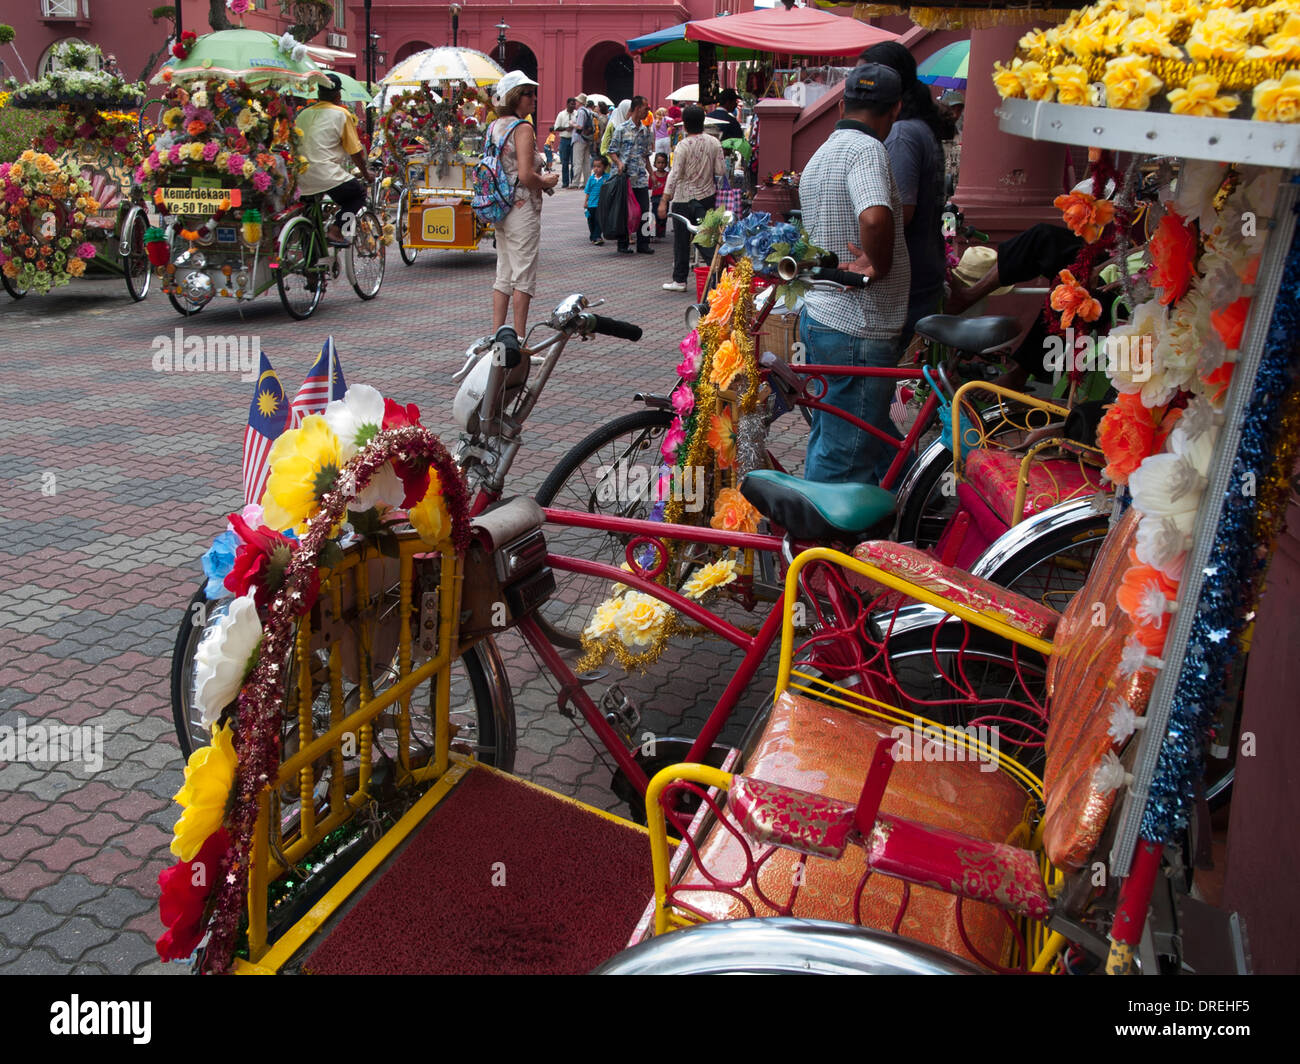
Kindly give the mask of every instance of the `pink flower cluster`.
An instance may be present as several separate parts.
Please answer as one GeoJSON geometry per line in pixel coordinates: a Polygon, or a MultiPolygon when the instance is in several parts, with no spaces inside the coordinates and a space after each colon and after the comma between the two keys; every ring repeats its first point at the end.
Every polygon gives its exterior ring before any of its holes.
{"type": "Polygon", "coordinates": [[[96,249],[94,244],[87,241],[78,246],[76,250],[76,257],[83,259],[90,259],[95,257],[96,253],[96,249]]]}
{"type": "Polygon", "coordinates": [[[679,376],[687,381],[692,381],[698,376],[702,354],[698,332],[693,331],[681,341],[679,348],[683,357],[676,370],[679,376]]]}
{"type": "Polygon", "coordinates": [[[246,162],[246,157],[236,151],[230,155],[228,161],[227,168],[232,175],[238,176],[242,175],[244,163],[246,162]]]}

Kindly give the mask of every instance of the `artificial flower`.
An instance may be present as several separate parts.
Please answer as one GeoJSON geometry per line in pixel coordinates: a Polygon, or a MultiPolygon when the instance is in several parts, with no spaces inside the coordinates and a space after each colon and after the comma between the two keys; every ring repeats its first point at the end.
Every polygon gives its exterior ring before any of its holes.
{"type": "Polygon", "coordinates": [[[1162,291],[1158,302],[1167,306],[1182,298],[1190,287],[1196,254],[1196,235],[1191,226],[1172,210],[1167,210],[1148,246],[1152,260],[1151,283],[1162,291]]]}
{"type": "Polygon", "coordinates": [[[1194,513],[1199,505],[1205,484],[1205,476],[1198,472],[1192,459],[1183,455],[1163,453],[1148,456],[1130,476],[1129,487],[1133,497],[1133,505],[1143,515],[1161,517],[1194,513]]]}
{"type": "MultiPolygon", "coordinates": [[[[1250,48],[1247,52],[1247,59],[1282,59],[1294,62],[1300,59],[1300,15],[1293,13],[1286,15],[1286,20],[1278,30],[1265,38],[1263,45],[1250,48]]],[[[1266,9],[1256,9],[1257,12],[1266,9]]]]}
{"type": "Polygon", "coordinates": [[[408,518],[424,542],[432,547],[444,542],[451,532],[451,521],[442,492],[441,479],[435,470],[430,469],[429,489],[419,503],[408,511],[408,518]]]}
{"type": "Polygon", "coordinates": [[[711,527],[724,531],[752,533],[756,532],[761,515],[744,497],[739,490],[732,488],[723,488],[718,494],[714,513],[710,521],[711,527]]]}
{"type": "Polygon", "coordinates": [[[301,534],[305,534],[308,520],[317,510],[321,497],[334,486],[342,461],[340,442],[321,415],[313,414],[306,417],[299,428],[286,431],[274,441],[268,460],[271,470],[262,504],[267,525],[279,529],[293,527],[301,534]]]}
{"type": "Polygon", "coordinates": [[[1061,327],[1068,329],[1076,317],[1085,322],[1096,321],[1101,315],[1101,306],[1099,301],[1092,297],[1085,288],[1076,281],[1070,270],[1062,270],[1059,275],[1059,283],[1053,290],[1050,297],[1050,306],[1061,313],[1061,327]]]}
{"type": "Polygon", "coordinates": [[[1153,655],[1160,655],[1168,630],[1166,620],[1170,611],[1168,607],[1177,600],[1178,585],[1158,569],[1141,563],[1134,552],[1130,552],[1131,565],[1125,572],[1120,586],[1116,592],[1116,603],[1135,624],[1135,633],[1153,655]]]}
{"type": "Polygon", "coordinates": [[[1141,562],[1158,570],[1175,582],[1180,580],[1185,562],[1187,549],[1190,543],[1195,517],[1193,512],[1161,516],[1147,515],[1139,522],[1135,541],[1134,552],[1141,562]]]}
{"type": "Polygon", "coordinates": [[[994,62],[993,80],[996,91],[1004,98],[1024,98],[1024,91],[1018,70],[1023,61],[1015,58],[1009,67],[999,62],[994,62]]]}
{"type": "Polygon", "coordinates": [[[385,399],[379,391],[368,385],[354,384],[347,391],[343,398],[328,403],[323,414],[324,420],[339,441],[341,457],[345,461],[351,459],[381,431],[385,419],[386,407],[385,399]]]}
{"type": "Polygon", "coordinates": [[[1209,399],[1214,404],[1221,405],[1226,395],[1234,370],[1234,364],[1225,361],[1219,368],[1199,378],[1198,385],[1195,390],[1209,399]]]}
{"type": "Polygon", "coordinates": [[[257,124],[257,117],[249,107],[244,107],[236,117],[235,122],[236,128],[242,133],[246,134],[257,124]]]}
{"type": "Polygon", "coordinates": [[[1064,105],[1079,106],[1089,106],[1092,101],[1091,87],[1086,69],[1078,64],[1058,64],[1051,69],[1051,79],[1056,91],[1057,102],[1064,105]]]}
{"type": "Polygon", "coordinates": [[[1055,89],[1050,77],[1049,71],[1036,61],[1025,61],[1016,69],[1026,98],[1038,101],[1050,101],[1054,95],[1055,89]]]}
{"type": "Polygon", "coordinates": [[[676,368],[677,375],[687,381],[694,381],[699,372],[702,353],[699,335],[697,331],[692,330],[681,342],[679,346],[682,356],[682,360],[676,368]]]}
{"type": "MultiPolygon", "coordinates": [[[[617,619],[623,607],[622,599],[612,598],[601,603],[596,609],[590,622],[584,630],[583,634],[595,640],[617,631],[617,619]]],[[[615,591],[627,585],[615,585],[615,591]]]]}
{"type": "Polygon", "coordinates": [[[1149,13],[1142,17],[1132,20],[1125,29],[1124,43],[1127,50],[1132,53],[1169,58],[1181,58],[1181,51],[1170,42],[1168,30],[1149,13]]]}
{"type": "Polygon", "coordinates": [[[701,320],[701,324],[726,326],[729,322],[740,293],[738,284],[733,270],[728,269],[723,274],[714,290],[708,294],[709,312],[701,320]]]}
{"type": "Polygon", "coordinates": [[[1211,75],[1197,75],[1190,79],[1186,87],[1172,90],[1168,94],[1171,113],[1207,117],[1229,117],[1240,103],[1240,97],[1235,95],[1219,95],[1220,82],[1211,75]]]}
{"type": "Polygon", "coordinates": [[[204,934],[203,919],[208,899],[218,882],[217,871],[232,841],[224,827],[218,827],[203,843],[192,861],[182,861],[162,871],[158,876],[160,920],[167,929],[156,942],[156,949],[162,961],[188,958],[198,946],[204,934]]]}
{"type": "Polygon", "coordinates": [[[1137,305],[1130,322],[1113,327],[1107,337],[1107,372],[1116,389],[1122,393],[1139,394],[1144,405],[1151,407],[1166,405],[1172,397],[1174,389],[1166,381],[1159,355],[1159,343],[1167,325],[1167,311],[1153,299],[1137,305]],[[1132,352],[1151,352],[1151,359],[1109,357],[1111,349],[1132,352]]]}
{"type": "Polygon", "coordinates": [[[1098,426],[1097,441],[1108,462],[1103,472],[1112,483],[1122,485],[1127,484],[1129,475],[1137,469],[1143,459],[1157,450],[1156,439],[1159,416],[1158,412],[1144,406],[1136,393],[1119,395],[1114,403],[1109,405],[1098,426]]]}
{"type": "Polygon", "coordinates": [[[428,489],[427,479],[420,479],[419,484],[422,489],[418,495],[408,488],[406,481],[398,475],[392,462],[386,462],[371,474],[368,484],[348,500],[348,510],[359,513],[378,507],[385,509],[400,508],[424,498],[428,489]]]}
{"type": "Polygon", "coordinates": [[[685,429],[681,418],[677,416],[672,423],[661,445],[661,455],[668,464],[675,464],[678,450],[685,441],[685,429]]]}
{"type": "Polygon", "coordinates": [[[1107,107],[1120,109],[1147,110],[1152,98],[1163,87],[1163,81],[1150,71],[1150,62],[1146,57],[1138,55],[1125,55],[1108,61],[1102,79],[1106,92],[1107,107]]]}
{"type": "Polygon", "coordinates": [[[205,597],[210,600],[221,598],[228,594],[224,581],[227,574],[231,571],[240,542],[239,538],[232,529],[227,529],[215,538],[212,545],[202,557],[201,561],[207,581],[205,588],[205,597]]]}
{"type": "Polygon", "coordinates": [[[1242,296],[1227,306],[1210,314],[1210,322],[1228,351],[1238,350],[1240,346],[1251,301],[1250,297],[1242,296]]]}
{"type": "Polygon", "coordinates": [[[174,826],[170,851],[182,861],[193,861],[208,838],[221,827],[234,778],[237,763],[231,727],[223,725],[214,730],[212,745],[196,749],[191,755],[186,766],[184,783],[173,799],[184,807],[184,811],[174,826]]]}
{"type": "Polygon", "coordinates": [[[85,275],[86,265],[84,260],[74,258],[66,264],[66,271],[70,276],[77,277],[85,275]]]}
{"type": "Polygon", "coordinates": [[[672,392],[671,397],[672,406],[678,417],[684,418],[690,415],[695,405],[695,398],[689,383],[683,382],[672,392]]]}
{"type": "Polygon", "coordinates": [[[718,345],[713,357],[709,380],[720,388],[726,389],[744,369],[744,360],[737,346],[730,337],[718,345]]]}
{"type": "Polygon", "coordinates": [[[1089,244],[1096,242],[1104,229],[1114,218],[1114,205],[1110,200],[1099,199],[1085,192],[1076,191],[1055,197],[1053,206],[1062,211],[1063,219],[1066,225],[1070,230],[1089,244]]]}
{"type": "Polygon", "coordinates": [[[688,597],[697,600],[713,589],[727,585],[737,579],[737,567],[734,559],[727,558],[706,565],[699,569],[682,587],[682,593],[688,597]]]}
{"type": "Polygon", "coordinates": [[[627,647],[652,645],[662,632],[670,614],[668,606],[653,596],[630,590],[622,596],[622,607],[614,620],[619,638],[627,647]]]}
{"type": "Polygon", "coordinates": [[[211,726],[218,720],[226,707],[235,700],[244,681],[254,665],[264,635],[253,596],[245,594],[232,602],[223,614],[208,626],[195,652],[193,702],[204,725],[211,726]]]}
{"type": "Polygon", "coordinates": [[[1248,13],[1240,13],[1226,9],[1208,10],[1192,26],[1184,45],[1190,58],[1196,60],[1239,60],[1245,58],[1252,28],[1252,16],[1248,13]]]}
{"type": "MultiPolygon", "coordinates": [[[[224,588],[238,596],[252,595],[260,610],[268,610],[275,594],[283,585],[286,572],[297,543],[266,525],[250,523],[240,514],[230,514],[228,520],[239,542],[231,567],[224,579],[224,588]]],[[[300,614],[307,612],[315,603],[319,590],[319,573],[313,569],[305,600],[294,612],[300,614]]]]}
{"type": "Polygon", "coordinates": [[[731,468],[735,463],[735,450],[736,420],[731,408],[727,407],[721,414],[710,415],[708,430],[706,436],[706,443],[715,454],[718,467],[725,470],[731,468]]]}

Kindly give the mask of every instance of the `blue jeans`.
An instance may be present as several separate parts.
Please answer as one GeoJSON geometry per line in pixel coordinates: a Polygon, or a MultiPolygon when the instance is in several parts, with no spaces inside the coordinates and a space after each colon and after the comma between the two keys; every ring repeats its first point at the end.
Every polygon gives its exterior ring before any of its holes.
{"type": "MultiPolygon", "coordinates": [[[[806,480],[878,484],[896,455],[893,448],[837,416],[814,409],[805,465],[806,480]]],[[[800,316],[799,327],[808,363],[842,366],[896,368],[900,352],[897,339],[880,340],[852,337],[816,323],[804,309],[800,316]]],[[[896,436],[888,414],[896,381],[886,378],[845,376],[828,378],[828,390],[822,401],[896,436]]]]}
{"type": "Polygon", "coordinates": [[[572,159],[572,143],[570,137],[560,137],[559,142],[559,152],[562,173],[560,185],[565,188],[570,186],[572,159]]]}
{"type": "Polygon", "coordinates": [[[589,227],[589,237],[592,242],[602,239],[602,234],[599,222],[597,207],[588,206],[585,212],[589,227]]]}

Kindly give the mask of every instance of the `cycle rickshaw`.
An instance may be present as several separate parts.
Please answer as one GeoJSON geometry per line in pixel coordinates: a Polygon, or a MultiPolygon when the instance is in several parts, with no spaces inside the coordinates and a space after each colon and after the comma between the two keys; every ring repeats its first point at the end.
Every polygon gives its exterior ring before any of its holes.
{"type": "Polygon", "coordinates": [[[160,134],[136,171],[137,180],[148,188],[165,224],[152,232],[147,252],[163,278],[163,288],[177,312],[188,316],[199,312],[218,296],[244,303],[275,288],[287,313],[303,320],[315,311],[329,282],[344,275],[362,300],[374,299],[382,285],[388,237],[379,218],[367,207],[343,225],[349,246],[333,248],[324,232],[337,210],[321,196],[297,198],[296,181],[300,166],[294,109],[325,77],[292,39],[239,28],[206,35],[189,44],[185,56],[170,60],[153,80],[168,87],[160,117],[160,134]]]}

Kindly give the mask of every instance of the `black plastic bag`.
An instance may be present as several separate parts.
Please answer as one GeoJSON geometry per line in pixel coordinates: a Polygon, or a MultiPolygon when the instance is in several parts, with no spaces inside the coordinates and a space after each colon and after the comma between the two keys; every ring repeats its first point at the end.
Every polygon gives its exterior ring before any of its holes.
{"type": "Polygon", "coordinates": [[[628,181],[622,174],[615,174],[605,179],[601,186],[597,210],[602,236],[606,238],[621,239],[628,236],[627,212],[628,181]]]}

